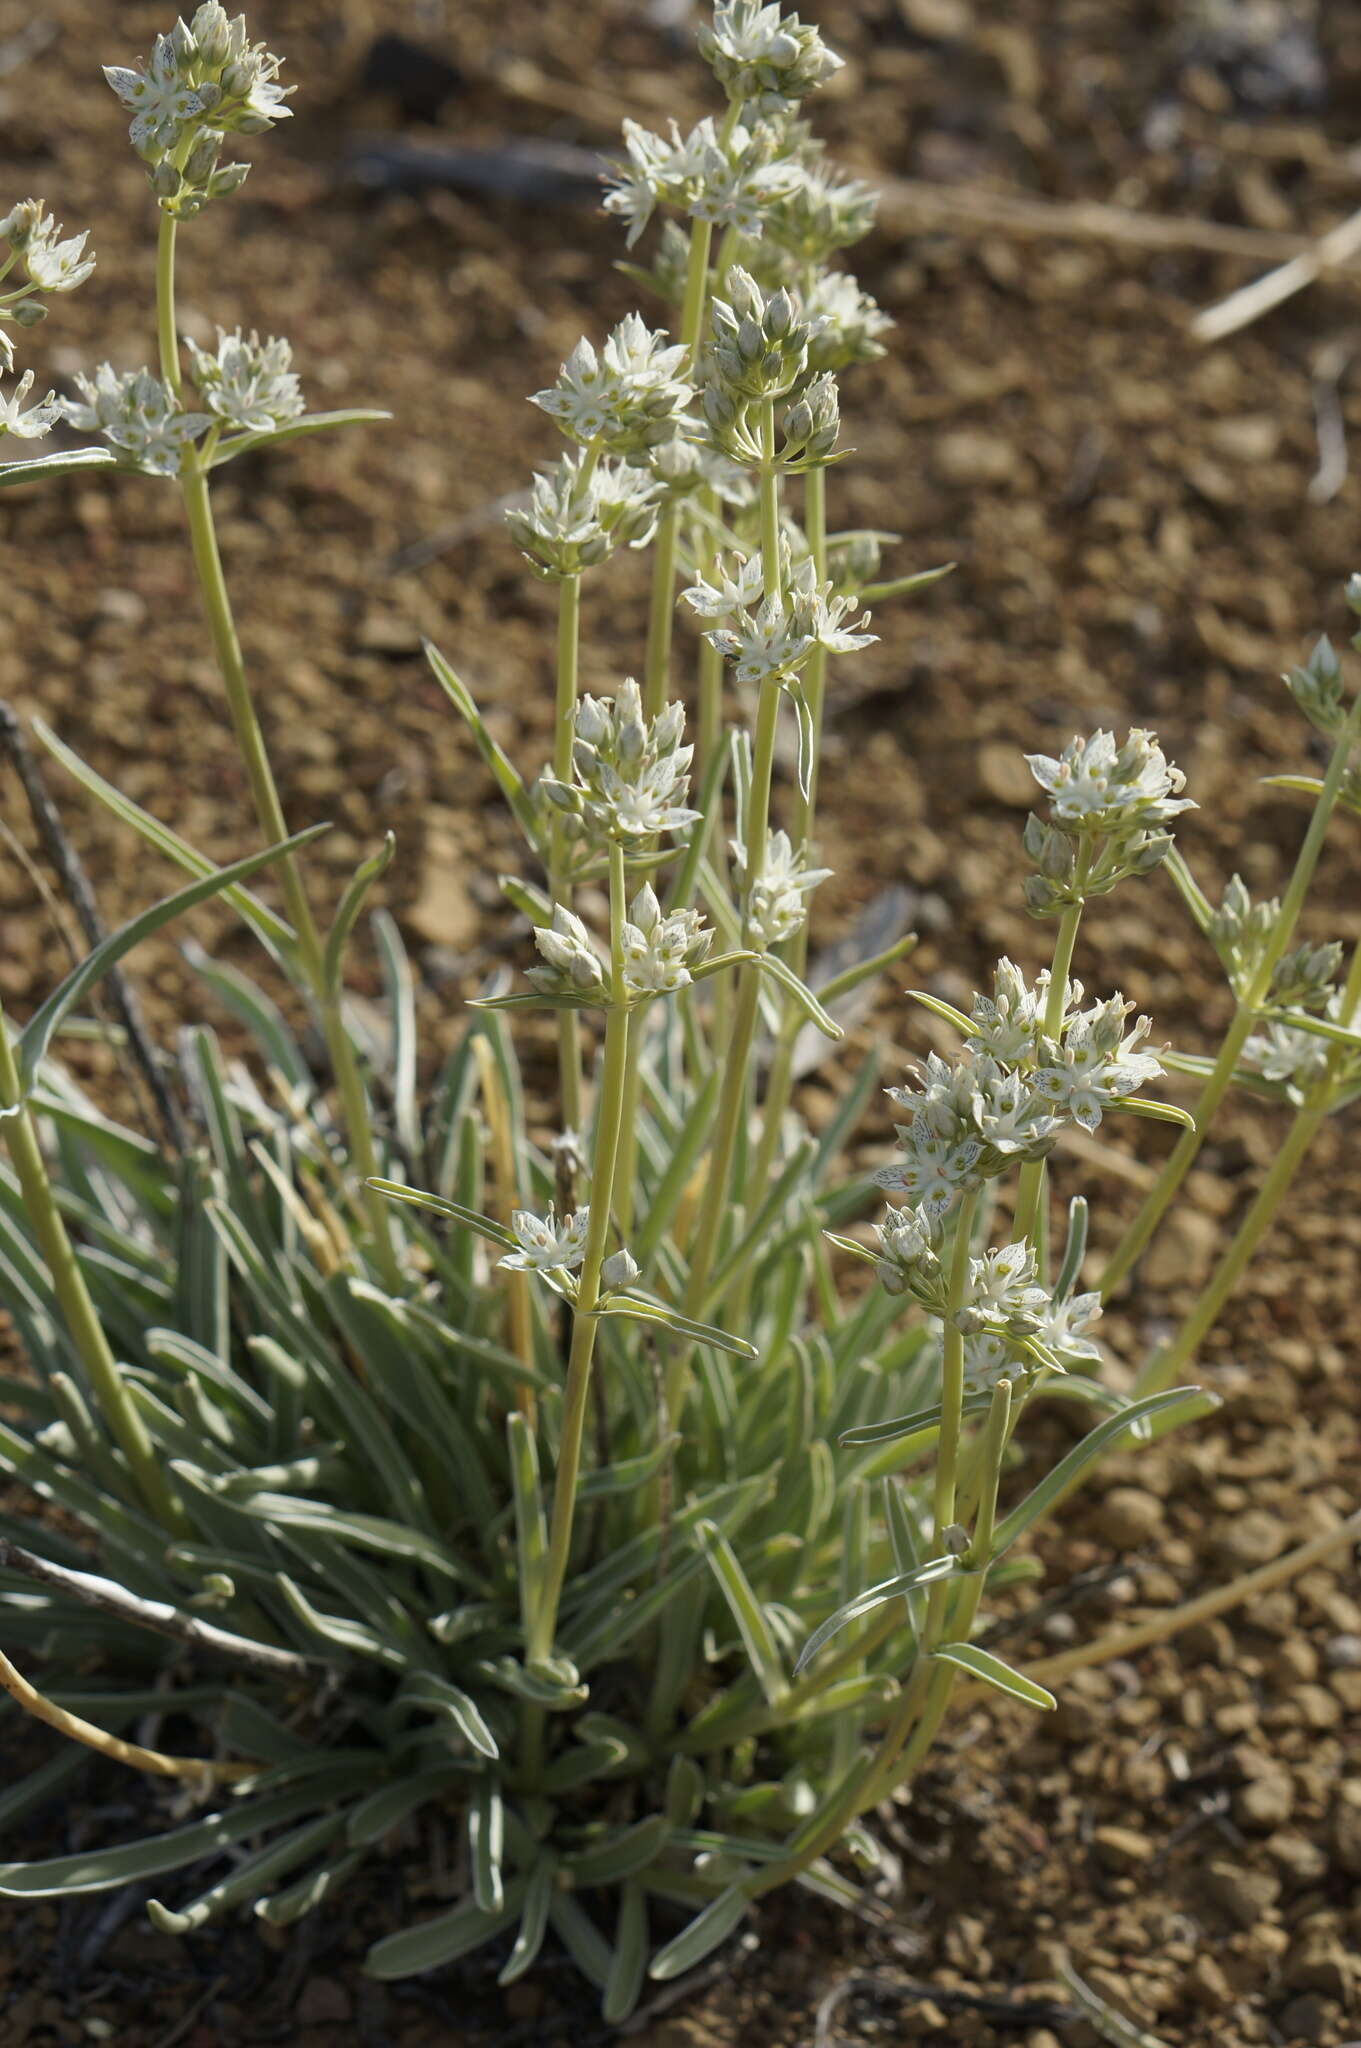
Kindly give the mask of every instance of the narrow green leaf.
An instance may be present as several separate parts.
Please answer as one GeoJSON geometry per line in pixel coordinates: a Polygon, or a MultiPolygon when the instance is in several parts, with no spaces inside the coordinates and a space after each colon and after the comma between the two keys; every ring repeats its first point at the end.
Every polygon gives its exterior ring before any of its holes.
{"type": "Polygon", "coordinates": [[[297,1883],[270,1897],[256,1900],[253,1910],[256,1916],[272,1927],[290,1926],[335,1897],[365,1859],[362,1851],[351,1850],[303,1877],[297,1883]]]}
{"type": "Polygon", "coordinates": [[[552,1659],[547,1665],[526,1666],[510,1655],[493,1660],[482,1660],[474,1667],[476,1674],[489,1684],[522,1700],[550,1711],[567,1711],[584,1703],[589,1695],[589,1688],[581,1682],[574,1666],[565,1658],[552,1659]]]}
{"type": "Polygon", "coordinates": [[[436,680],[468,726],[478,749],[530,846],[538,849],[542,828],[537,812],[519,773],[487,728],[472,694],[453,671],[433,643],[427,640],[423,643],[426,656],[436,680]]]}
{"type": "Polygon", "coordinates": [[[603,1316],[625,1317],[634,1320],[663,1325],[680,1335],[739,1357],[753,1359],[758,1355],[756,1348],[744,1340],[711,1325],[693,1320],[655,1298],[621,1290],[611,1295],[597,1312],[603,1316]]]}
{"type": "Polygon", "coordinates": [[[499,1912],[505,1903],[502,1864],[504,1849],[504,1809],[499,1782],[488,1773],[482,1773],[475,1782],[467,1813],[468,1846],[474,1896],[479,1906],[490,1915],[499,1912]]]}
{"type": "Polygon", "coordinates": [[[966,1038],[976,1035],[980,1027],[970,1018],[946,1001],[924,991],[907,990],[909,998],[944,1020],[966,1038]]]}
{"type": "Polygon", "coordinates": [[[489,1241],[509,1250],[518,1249],[517,1241],[509,1230],[477,1211],[437,1194],[416,1189],[375,1176],[365,1183],[392,1200],[431,1210],[458,1222],[489,1241]]]}
{"type": "Polygon", "coordinates": [[[525,1417],[517,1411],[507,1417],[509,1465],[517,1535],[517,1572],[522,1628],[526,1639],[532,1636],[543,1586],[547,1554],[547,1522],[541,1489],[537,1447],[534,1434],[525,1417]]]}
{"type": "MultiPolygon", "coordinates": [[[[141,837],[187,872],[206,877],[218,872],[216,865],[108,782],[68,747],[37,715],[31,719],[31,730],[45,749],[67,769],[77,781],[121,821],[133,827],[141,837]]],[[[295,944],[293,928],[250,891],[233,885],[222,892],[224,897],[275,958],[295,944]]]]}
{"type": "Polygon", "coordinates": [[[952,1664],[1008,1696],[1037,1709],[1052,1710],[1057,1706],[1056,1698],[1043,1687],[1013,1669],[993,1653],[970,1643],[941,1644],[933,1654],[936,1659],[952,1664]]]}
{"type": "MultiPolygon", "coordinates": [[[[1214,907],[1196,882],[1183,856],[1174,843],[1162,864],[1165,871],[1173,881],[1202,934],[1207,934],[1215,913],[1214,907]]],[[[1321,789],[1321,783],[1315,787],[1321,789]]]]}
{"type": "Polygon", "coordinates": [[[490,1761],[499,1760],[499,1748],[477,1705],[465,1691],[434,1673],[421,1673],[410,1680],[402,1692],[404,1702],[436,1712],[451,1720],[473,1749],[490,1761]]]}
{"type": "Polygon", "coordinates": [[[685,1974],[729,1938],[746,1916],[750,1902],[740,1884],[732,1884],[711,1901],[684,1930],[663,1947],[653,1959],[649,1974],[654,1980],[666,1981],[685,1974]]]}
{"type": "Polygon", "coordinates": [[[582,1974],[599,1989],[603,1990],[609,1982],[613,1968],[612,1948],[583,1909],[570,1894],[555,1889],[549,1903],[550,1922],[582,1974]]]}
{"type": "Polygon", "coordinates": [[[1064,1496],[1086,1468],[1117,1441],[1144,1421],[1198,1397],[1199,1389],[1184,1387],[1150,1395],[1132,1403],[1119,1414],[1102,1419],[1035,1487],[998,1525],[992,1555],[1000,1557],[1054,1502],[1064,1496]]]}
{"type": "Polygon", "coordinates": [[[733,1548],[713,1522],[701,1522],[695,1533],[740,1633],[750,1661],[769,1706],[779,1707],[788,1691],[788,1682],[768,1618],[755,1596],[733,1548]]]}
{"type": "Polygon", "coordinates": [[[888,1601],[904,1597],[915,1588],[932,1584],[960,1573],[961,1565],[955,1556],[930,1559],[910,1572],[900,1574],[867,1589],[839,1608],[816,1629],[805,1644],[795,1665],[795,1676],[799,1675],[824,1646],[841,1630],[888,1601]]]}
{"type": "Polygon", "coordinates": [[[831,978],[816,991],[819,1001],[828,1008],[870,979],[910,954],[920,941],[917,933],[909,931],[875,955],[853,964],[831,978]]]}
{"type": "Polygon", "coordinates": [[[67,473],[114,466],[115,458],[109,450],[97,447],[61,452],[0,464],[0,488],[53,478],[67,473]]]}
{"type": "Polygon", "coordinates": [[[40,1862],[0,1864],[0,1896],[33,1898],[102,1891],[153,1878],[227,1851],[316,1807],[318,1795],[313,1785],[255,1800],[246,1801],[170,1832],[117,1847],[89,1850],[40,1862]]]}
{"type": "Polygon", "coordinates": [[[823,1231],[823,1235],[836,1249],[861,1261],[872,1264],[877,1263],[878,1254],[874,1250],[847,1236],[831,1231],[823,1231]]]}
{"type": "Polygon", "coordinates": [[[613,1961],[602,2007],[602,2015],[608,2025],[619,2025],[628,2018],[636,2006],[645,1979],[649,1934],[646,1895],[640,1884],[629,1882],[623,1886],[616,1924],[613,1961]]]}
{"type": "Polygon", "coordinates": [[[390,830],[378,851],[360,864],[344,892],[325,945],[324,963],[325,986],[334,995],[340,990],[346,945],[370,889],[386,871],[394,856],[396,848],[396,836],[390,830]]]}
{"type": "Polygon", "coordinates": [[[24,1096],[32,1091],[38,1068],[46,1054],[54,1031],[77,1002],[115,965],[143,939],[156,932],[173,919],[290,852],[305,847],[330,828],[319,824],[197,881],[139,914],[105,939],[58,986],[31,1019],[19,1038],[19,1066],[24,1096]]]}
{"type": "Polygon", "coordinates": [[[380,1787],[357,1802],[348,1812],[346,1833],[348,1841],[357,1848],[365,1847],[379,1840],[427,1802],[439,1799],[460,1781],[461,1772],[453,1765],[418,1773],[380,1787]]]}
{"type": "Polygon", "coordinates": [[[671,1832],[670,1824],[664,1815],[651,1815],[626,1828],[608,1834],[600,1841],[566,1858],[563,1866],[575,1888],[582,1889],[597,1886],[613,1886],[637,1875],[651,1864],[665,1849],[671,1832]]]}
{"type": "Polygon", "coordinates": [[[272,1883],[327,1846],[344,1825],[344,1814],[323,1814],[271,1842],[238,1864],[229,1874],[179,1910],[170,1910],[155,1898],[147,1901],[147,1914],[159,1932],[183,1936],[237,1905],[254,1904],[272,1883]]]}
{"type": "Polygon", "coordinates": [[[470,1899],[447,1913],[379,1941],[368,1952],[364,1965],[365,1974],[386,1981],[401,1979],[452,1963],[491,1941],[514,1924],[522,1908],[527,1887],[526,1879],[518,1878],[506,1887],[504,1903],[499,1912],[489,1914],[470,1899]]]}
{"type": "Polygon", "coordinates": [[[558,1860],[553,1851],[544,1848],[530,1871],[526,1887],[519,1929],[509,1958],[498,1976],[498,1984],[506,1986],[516,1981],[526,1973],[537,1959],[548,1926],[548,1909],[556,1887],[558,1860]]]}
{"type": "Polygon", "coordinates": [[[1113,1098],[1109,1104],[1112,1109],[1125,1111],[1147,1119],[1171,1123],[1190,1130],[1196,1129],[1194,1118],[1183,1108],[1154,1099],[1137,1096],[1128,1096],[1121,1098],[1113,1098]]]}
{"type": "Polygon", "coordinates": [[[220,442],[209,468],[214,469],[255,448],[346,425],[380,423],[392,419],[387,411],[361,408],[335,410],[304,415],[264,430],[243,432],[220,442]]]}
{"type": "Polygon", "coordinates": [[[957,565],[952,562],[925,571],[866,585],[859,594],[863,605],[878,604],[898,596],[912,594],[930,587],[952,573],[957,565]]]}

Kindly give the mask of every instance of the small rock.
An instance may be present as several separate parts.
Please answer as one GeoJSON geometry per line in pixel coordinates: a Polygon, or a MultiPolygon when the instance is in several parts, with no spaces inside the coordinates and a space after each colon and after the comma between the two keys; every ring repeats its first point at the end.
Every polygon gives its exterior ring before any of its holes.
{"type": "Polygon", "coordinates": [[[343,1985],[336,1980],[318,1976],[307,1979],[299,1996],[295,2009],[294,2017],[300,2025],[343,2024],[349,2021],[352,2015],[352,2001],[349,1993],[343,1985]]]}
{"type": "Polygon", "coordinates": [[[1239,1568],[1251,1569],[1272,1561],[1286,1548],[1289,1539],[1287,1530],[1280,1518],[1263,1509],[1249,1508],[1228,1518],[1217,1536],[1216,1549],[1227,1562],[1239,1568]]]}
{"type": "Polygon", "coordinates": [[[1232,2001],[1232,1991],[1220,1962],[1207,1951],[1201,1951],[1187,1972],[1187,1993],[1198,2002],[1213,2009],[1223,2008],[1232,2001]]]}
{"type": "Polygon", "coordinates": [[[1322,1847],[1309,1837],[1289,1829],[1272,1835],[1265,1845],[1267,1853],[1284,1874],[1288,1882],[1298,1887],[1314,1883],[1326,1873],[1329,1861],[1322,1847]]]}
{"type": "Polygon", "coordinates": [[[1112,1825],[1097,1828],[1094,1832],[1093,1841],[1102,1862],[1110,1869],[1124,1871],[1142,1867],[1150,1861],[1154,1853],[1154,1844],[1143,1834],[1132,1828],[1112,1825]]]}
{"type": "Polygon", "coordinates": [[[1144,1261],[1145,1284],[1153,1291],[1199,1286],[1208,1275],[1221,1243],[1221,1228],[1216,1220],[1188,1208],[1178,1214],[1176,1230],[1162,1230],[1154,1240],[1144,1261]]]}
{"type": "Polygon", "coordinates": [[[1295,1796],[1293,1781],[1288,1772],[1281,1771],[1264,1775],[1244,1786],[1235,1794],[1233,1805],[1234,1814],[1240,1825],[1268,1832],[1277,1828],[1291,1817],[1295,1796]]]}
{"type": "Polygon", "coordinates": [[[1342,1710],[1340,1701],[1328,1688],[1317,1684],[1305,1684],[1296,1688],[1293,1698],[1305,1725],[1310,1729],[1321,1732],[1333,1728],[1341,1720],[1342,1710]]]}
{"type": "Polygon", "coordinates": [[[1243,1930],[1251,1929],[1276,1902],[1281,1889],[1280,1880],[1269,1874],[1217,1859],[1209,1864],[1206,1876],[1206,1888],[1210,1896],[1228,1918],[1243,1930]]]}
{"type": "Polygon", "coordinates": [[[1324,1650],[1324,1662],[1331,1670],[1348,1671],[1361,1670],[1361,1636],[1341,1634],[1333,1637],[1326,1643],[1324,1650]]]}
{"type": "Polygon", "coordinates": [[[371,610],[364,618],[357,633],[357,644],[365,651],[381,655],[397,657],[421,653],[423,635],[415,622],[397,613],[371,610]]]}
{"type": "Polygon", "coordinates": [[[1095,1509],[1092,1519],[1095,1533],[1118,1550],[1135,1549],[1153,1540],[1162,1528],[1164,1520],[1163,1504],[1155,1495],[1137,1487],[1119,1486],[1109,1492],[1095,1509]]]}
{"type": "Polygon", "coordinates": [[[988,741],[979,748],[976,757],[976,770],[980,788],[991,799],[1011,808],[1028,809],[1038,800],[1039,790],[1020,749],[1004,741],[988,741]]]}
{"type": "Polygon", "coordinates": [[[1279,446],[1280,422],[1273,414],[1252,414],[1216,421],[1209,427],[1208,438],[1218,452],[1232,460],[1253,463],[1269,460],[1279,446]]]}
{"type": "Polygon", "coordinates": [[[1291,1999],[1278,2015],[1283,2038],[1324,2048],[1336,2039],[1335,2026],[1341,2015],[1338,2006],[1312,1992],[1291,1999]]]}
{"type": "Polygon", "coordinates": [[[1353,1778],[1343,1782],[1338,1789],[1332,1809],[1332,1842],[1334,1855],[1344,1871],[1353,1876],[1361,1876],[1361,1779],[1353,1778]]]}
{"type": "Polygon", "coordinates": [[[1008,482],[1018,470],[1018,456],[1014,445],[1005,438],[965,428],[945,433],[936,440],[931,451],[932,468],[939,481],[952,485],[994,485],[1008,482]]]}
{"type": "Polygon", "coordinates": [[[1290,1949],[1282,1973],[1285,1984],[1295,1990],[1317,1992],[1325,1996],[1345,2001],[1350,1993],[1352,1972],[1349,1957],[1336,1930],[1329,1926],[1313,1925],[1306,1927],[1290,1949]]]}

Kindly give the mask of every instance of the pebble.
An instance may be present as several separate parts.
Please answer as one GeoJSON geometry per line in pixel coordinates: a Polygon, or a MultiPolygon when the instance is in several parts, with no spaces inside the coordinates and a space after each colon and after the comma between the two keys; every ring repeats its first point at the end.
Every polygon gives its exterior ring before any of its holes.
{"type": "Polygon", "coordinates": [[[1229,1563],[1242,1569],[1251,1569],[1275,1560],[1287,1546],[1288,1532],[1280,1518],[1266,1510],[1250,1508],[1227,1519],[1216,1539],[1216,1551],[1229,1563]]]}
{"type": "Polygon", "coordinates": [[[1354,1778],[1345,1781],[1339,1786],[1332,1809],[1331,1828],[1333,1851],[1337,1861],[1348,1875],[1361,1877],[1361,1779],[1354,1778]]]}
{"type": "Polygon", "coordinates": [[[1206,1874],[1206,1890],[1222,1911],[1242,1929],[1251,1929],[1276,1902],[1281,1888],[1280,1880],[1272,1875],[1223,1860],[1217,1860],[1209,1864],[1206,1874]]]}
{"type": "Polygon", "coordinates": [[[1293,1781],[1287,1772],[1274,1772],[1258,1778],[1241,1788],[1234,1796],[1233,1805],[1234,1816],[1243,1826],[1268,1832],[1277,1828],[1291,1816],[1295,1800],[1293,1781]]]}
{"type": "Polygon", "coordinates": [[[1324,1662],[1331,1670],[1348,1671],[1361,1670],[1361,1636],[1341,1634],[1330,1638],[1324,1649],[1324,1662]]]}
{"type": "Polygon", "coordinates": [[[1289,1882],[1299,1887],[1314,1883],[1326,1873],[1329,1861],[1322,1847],[1310,1837],[1288,1829],[1272,1835],[1265,1844],[1267,1852],[1289,1882]]]}
{"type": "Polygon", "coordinates": [[[979,785],[985,795],[1010,808],[1028,810],[1038,801],[1039,791],[1022,753],[1009,742],[986,742],[977,750],[976,772],[979,785]]]}
{"type": "Polygon", "coordinates": [[[352,1999],[344,1985],[333,1979],[317,1976],[308,1979],[300,1994],[295,2008],[294,2017],[300,2025],[346,2024],[352,2016],[352,1999]]]}
{"type": "Polygon", "coordinates": [[[1176,1230],[1160,1232],[1144,1258],[1143,1276],[1146,1287],[1155,1292],[1199,1286],[1208,1275],[1221,1245],[1222,1227],[1216,1219],[1187,1208],[1178,1214],[1176,1230]]]}
{"type": "Polygon", "coordinates": [[[970,429],[959,429],[939,435],[931,449],[931,462],[934,474],[940,482],[952,485],[1001,484],[1013,478],[1020,466],[1017,451],[1011,440],[970,429]]]}
{"type": "Polygon", "coordinates": [[[1310,2048],[1328,2048],[1337,2038],[1335,2030],[1340,2014],[1339,2008],[1330,2001],[1312,1992],[1291,1999],[1282,2009],[1279,2016],[1283,2037],[1292,2041],[1310,2044],[1310,2048]]]}
{"type": "Polygon", "coordinates": [[[1093,1841],[1102,1863],[1113,1870],[1124,1871],[1142,1867],[1150,1861],[1154,1853],[1154,1844],[1150,1839],[1135,1829],[1117,1825],[1099,1826],[1094,1832],[1093,1841]]]}
{"type": "Polygon", "coordinates": [[[1163,1525],[1164,1515],[1163,1503],[1154,1495],[1137,1487],[1120,1486],[1111,1490],[1093,1511],[1092,1524],[1095,1534],[1119,1550],[1134,1549],[1153,1540],[1163,1525]]]}

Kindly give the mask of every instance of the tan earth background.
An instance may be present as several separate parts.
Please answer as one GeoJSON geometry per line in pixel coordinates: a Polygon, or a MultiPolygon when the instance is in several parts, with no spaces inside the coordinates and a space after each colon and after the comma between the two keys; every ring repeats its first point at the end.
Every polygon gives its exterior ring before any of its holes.
{"type": "MultiPolygon", "coordinates": [[[[1030,794],[1020,755],[1099,724],[1155,726],[1198,800],[1180,842],[1212,895],[1237,867],[1256,894],[1278,886],[1304,826],[1300,800],[1258,784],[1319,754],[1278,680],[1321,628],[1346,636],[1341,582],[1360,562],[1361,269],[1339,272],[1216,348],[1192,340],[1189,318],[1361,204],[1361,8],[1190,0],[830,0],[815,13],[848,66],[815,106],[819,127],[848,166],[891,187],[858,271],[898,323],[887,360],[845,379],[848,462],[832,474],[833,521],[900,533],[895,568],[958,562],[945,584],[879,617],[880,644],[837,665],[831,692],[817,942],[832,944],[893,884],[908,888],[922,940],[910,978],[958,1001],[1004,949],[1034,968],[1050,939],[1020,911],[1018,840],[1030,794]]],[[[670,0],[272,0],[251,21],[287,58],[297,118],[256,144],[248,187],[182,233],[181,324],[203,340],[216,322],[289,335],[312,406],[383,405],[394,420],[241,461],[217,491],[224,554],[291,824],[331,820],[316,866],[332,892],[389,827],[400,843],[386,890],[421,970],[430,1061],[458,1027],[460,999],[527,947],[495,884],[519,846],[421,659],[421,635],[438,639],[527,773],[549,750],[552,595],[528,576],[502,530],[499,502],[556,452],[550,425],[525,403],[583,331],[597,337],[636,301],[577,154],[609,148],[622,115],[690,122],[713,97],[670,0]],[[399,152],[463,153],[453,179],[396,190],[399,152]],[[534,145],[528,197],[505,190],[509,144],[534,145]]],[[[916,1799],[891,1825],[902,1881],[881,1926],[786,1900],[682,2003],[645,2013],[631,2037],[653,2048],[784,2048],[909,2040],[961,2048],[1093,2048],[1056,1976],[1060,1951],[1168,2048],[1342,2043],[1361,2032],[1361,1601],[1348,1556],[1163,1649],[1073,1680],[1046,1722],[980,1708],[956,1721],[916,1799]]],[[[1048,1618],[1007,1637],[1008,1654],[1035,1654],[1180,1600],[1336,1524],[1361,1493],[1356,1305],[1361,1189],[1353,1118],[1328,1130],[1201,1368],[1227,1407],[1151,1455],[1111,1465],[1044,1542],[1048,1618]]],[[[149,1930],[138,1895],[8,1910],[0,1953],[2,2048],[204,2048],[567,2044],[606,2038],[562,1965],[502,1998],[485,1963],[417,1985],[374,1986],[357,1972],[367,1941],[433,1895],[430,1867],[413,1854],[279,1947],[237,1925],[175,1943],[149,1930]]],[[[255,844],[171,486],[74,478],[0,503],[0,691],[215,858],[255,844]]],[[[25,341],[24,358],[58,386],[102,358],[133,368],[152,354],[152,206],[98,65],[143,52],[169,17],[137,0],[0,0],[0,203],[33,191],[98,248],[96,277],[25,341]]],[[[1122,987],[1178,1047],[1205,1049],[1228,1011],[1221,976],[1162,876],[1100,905],[1082,935],[1078,972],[1100,992],[1122,987]]],[[[1118,1375],[1179,1311],[1280,1143],[1284,1113],[1236,1103],[1208,1143],[1181,1213],[1106,1329],[1118,1375]]],[[[65,964],[54,922],[18,856],[0,849],[0,997],[21,1018],[65,964]]],[[[56,769],[50,781],[111,922],[172,878],[56,769]]],[[[125,1838],[155,1818],[154,1792],[94,1768],[17,1855],[125,1838]]],[[[585,683],[603,689],[639,659],[645,592],[629,564],[587,584],[585,683]]],[[[1143,1126],[1060,1167],[1092,1196],[1097,1241],[1110,1242],[1167,1136],[1143,1126]]],[[[1361,933],[1355,821],[1339,822],[1308,926],[1319,938],[1361,933]]],[[[162,1040],[207,1001],[169,940],[137,956],[138,980],[162,1040]]],[[[845,1056],[810,1077],[804,1103],[816,1121],[872,1030],[916,1052],[931,1039],[892,984],[845,1056]]],[[[193,932],[223,957],[258,968],[243,935],[205,911],[193,932]]],[[[3,820],[31,848],[23,799],[7,775],[3,820]]],[[[112,1099],[119,1082],[89,1049],[71,1058],[112,1099]]],[[[354,955],[355,987],[379,993],[367,942],[354,955]]]]}

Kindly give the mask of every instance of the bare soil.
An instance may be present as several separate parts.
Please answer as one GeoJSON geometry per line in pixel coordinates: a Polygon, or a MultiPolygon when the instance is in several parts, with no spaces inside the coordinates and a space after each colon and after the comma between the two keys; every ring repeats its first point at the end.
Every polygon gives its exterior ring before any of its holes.
{"type": "MultiPolygon", "coordinates": [[[[858,268],[899,324],[889,359],[847,381],[851,462],[833,474],[834,521],[897,531],[903,568],[956,560],[956,574],[913,605],[880,616],[881,643],[836,672],[824,792],[829,883],[816,911],[823,942],[893,882],[916,892],[915,983],[960,998],[1004,949],[1034,967],[1049,939],[1021,913],[1017,840],[1029,798],[1017,756],[1098,724],[1155,726],[1198,800],[1180,842],[1211,894],[1238,867],[1256,894],[1278,885],[1303,825],[1299,799],[1257,785],[1317,752],[1276,678],[1323,627],[1347,633],[1339,586],[1361,556],[1356,469],[1323,498],[1315,408],[1357,436],[1358,275],[1333,278],[1219,348],[1197,349],[1188,316],[1251,275],[1240,259],[1086,239],[975,232],[963,201],[974,188],[1292,234],[1317,233],[1357,204],[1361,9],[1266,6],[1279,32],[1248,58],[1210,33],[1211,7],[1163,0],[1021,0],[1001,18],[971,0],[831,0],[815,12],[850,64],[817,109],[822,132],[857,171],[960,190],[961,227],[918,231],[892,206],[858,268]]],[[[372,138],[490,150],[515,137],[607,148],[622,114],[687,119],[709,104],[688,45],[636,0],[274,0],[252,25],[288,52],[298,118],[260,145],[245,193],[183,234],[182,325],[205,338],[216,321],[290,334],[313,405],[386,405],[394,420],[238,464],[218,493],[224,549],[292,823],[332,820],[318,857],[335,888],[389,827],[401,842],[388,895],[423,968],[431,1058],[475,983],[524,944],[494,886],[518,846],[420,657],[421,635],[438,639],[528,770],[546,754],[552,698],[549,604],[503,535],[497,502],[554,451],[547,423],[525,404],[583,330],[596,334],[635,302],[615,232],[568,181],[523,202],[469,190],[372,191],[355,171],[372,138]],[[413,36],[451,68],[363,83],[379,35],[413,36]]],[[[1071,1681],[1051,1721],[980,1709],[959,1717],[895,1834],[903,1874],[882,1928],[783,1901],[709,1986],[639,2028],[649,2048],[788,2048],[878,2041],[1092,2048],[1056,1976],[1058,1952],[1170,2048],[1338,2047],[1361,2030],[1361,1598],[1348,1557],[1164,1649],[1071,1681]]],[[[1087,1598],[1007,1646],[1031,1655],[1186,1597],[1336,1523],[1361,1493],[1356,1294],[1361,1192],[1353,1118],[1328,1130],[1200,1368],[1227,1406],[1165,1447],[1108,1468],[1043,1545],[1049,1583],[1089,1573],[1087,1598]]],[[[279,1949],[247,1926],[173,1942],[148,1929],[136,1898],[13,1912],[0,1953],[1,2048],[116,2040],[128,2048],[590,2042],[598,2029],[564,1967],[502,1998],[488,1975],[378,1988],[357,1973],[364,1946],[432,1881],[418,1857],[279,1949]]],[[[7,494],[0,690],[214,857],[250,843],[245,792],[205,645],[174,493],[143,479],[7,494]]],[[[0,193],[42,192],[71,229],[92,223],[101,267],[27,352],[58,383],[103,356],[132,367],[150,355],[152,210],[97,64],[145,48],[166,19],[154,5],[47,0],[48,47],[23,59],[32,8],[0,0],[0,193]]],[[[1227,1010],[1219,972],[1160,877],[1093,914],[1078,969],[1094,988],[1123,987],[1178,1047],[1203,1049],[1227,1010]]],[[[1181,1307],[1281,1141],[1282,1113],[1235,1103],[1205,1149],[1184,1211],[1106,1332],[1127,1368],[1181,1307]]],[[[18,860],[0,862],[0,998],[22,1015],[63,964],[52,922],[18,860]]],[[[113,921],[162,879],[143,850],[68,786],[63,810],[113,921]]],[[[144,1825],[146,1788],[92,1768],[71,1811],[46,1817],[45,1844],[72,1848],[144,1825]]],[[[1062,1178],[1092,1193],[1098,1241],[1112,1241],[1165,1137],[1141,1124],[1138,1151],[1071,1157],[1062,1178]]],[[[643,591],[613,569],[588,591],[588,682],[605,684],[641,645],[643,591]]],[[[1317,936],[1359,937],[1354,823],[1343,822],[1320,875],[1317,936]]],[[[193,979],[168,942],[139,961],[152,1018],[167,1031],[193,979]]],[[[893,995],[876,1028],[920,1051],[924,1024],[893,995]]],[[[205,911],[200,942],[253,967],[246,938],[205,911]]],[[[835,1066],[809,1082],[810,1114],[839,1082],[835,1066]]]]}

